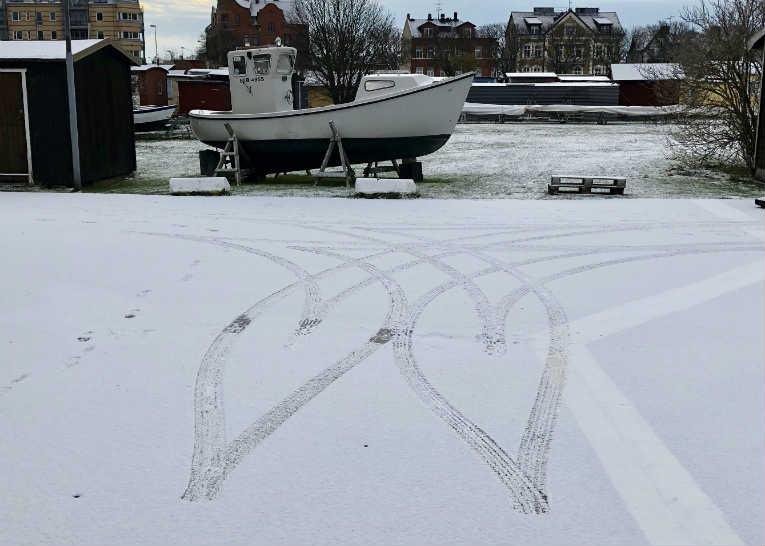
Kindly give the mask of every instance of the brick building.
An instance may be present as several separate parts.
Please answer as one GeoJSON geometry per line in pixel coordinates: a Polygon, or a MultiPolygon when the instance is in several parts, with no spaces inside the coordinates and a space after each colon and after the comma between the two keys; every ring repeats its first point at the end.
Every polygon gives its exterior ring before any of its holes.
{"type": "MultiPolygon", "coordinates": [[[[143,19],[143,12],[139,0],[71,0],[70,15],[72,39],[111,39],[139,63],[145,58],[143,19]]],[[[15,0],[11,2],[0,0],[0,39],[17,40],[63,40],[63,13],[61,0],[15,0]]]]}
{"type": "Polygon", "coordinates": [[[621,43],[624,33],[616,12],[602,12],[597,8],[578,8],[559,11],[546,7],[535,7],[532,12],[511,12],[506,32],[506,41],[511,60],[512,72],[554,72],[560,74],[586,74],[607,75],[610,64],[619,62],[621,55],[621,43]]]}
{"type": "Polygon", "coordinates": [[[408,68],[411,73],[418,73],[434,76],[454,75],[471,71],[482,77],[492,77],[494,69],[494,52],[496,48],[496,39],[477,37],[475,25],[468,21],[460,21],[456,11],[451,19],[442,14],[434,19],[430,13],[426,19],[412,19],[408,13],[402,35],[402,45],[409,50],[411,59],[408,68]]]}
{"type": "Polygon", "coordinates": [[[208,56],[212,64],[220,65],[225,64],[225,56],[228,51],[241,47],[273,44],[277,37],[281,38],[283,44],[298,48],[297,67],[305,66],[307,59],[308,29],[305,25],[289,23],[285,14],[291,13],[293,6],[292,2],[285,0],[218,0],[211,13],[211,22],[205,30],[208,56]]]}

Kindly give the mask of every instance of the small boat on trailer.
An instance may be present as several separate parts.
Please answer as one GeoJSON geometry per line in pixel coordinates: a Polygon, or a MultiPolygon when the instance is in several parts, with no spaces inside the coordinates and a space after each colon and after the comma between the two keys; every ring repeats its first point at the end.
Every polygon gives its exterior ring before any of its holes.
{"type": "Polygon", "coordinates": [[[176,105],[169,105],[167,106],[141,106],[133,110],[134,131],[145,131],[158,130],[164,128],[167,123],[174,113],[176,109],[176,105]]]}
{"type": "MultiPolygon", "coordinates": [[[[315,108],[293,110],[292,83],[296,53],[295,48],[276,46],[230,51],[228,58],[232,111],[192,110],[189,115],[193,132],[201,142],[224,150],[230,137],[226,124],[237,137],[238,144],[252,164],[246,166],[259,175],[320,168],[332,134],[329,122],[333,120],[350,163],[366,163],[415,158],[430,154],[442,147],[450,137],[458,120],[473,79],[472,73],[439,80],[419,74],[399,73],[376,73],[362,78],[354,102],[315,108]]],[[[341,162],[336,151],[329,160],[329,165],[336,166],[341,162]]]]}

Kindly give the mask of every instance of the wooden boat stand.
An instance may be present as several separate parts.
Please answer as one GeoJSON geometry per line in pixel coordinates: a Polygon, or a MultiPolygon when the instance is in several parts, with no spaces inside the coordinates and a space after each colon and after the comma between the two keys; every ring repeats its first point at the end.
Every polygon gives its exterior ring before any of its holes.
{"type": "Polygon", "coordinates": [[[238,144],[238,138],[229,123],[224,123],[224,126],[229,135],[224,151],[220,155],[220,159],[215,170],[215,174],[229,175],[233,174],[237,185],[240,185],[242,176],[247,176],[253,172],[253,169],[241,169],[240,156],[246,160],[248,164],[252,164],[248,155],[238,144]]]}
{"type": "Polygon", "coordinates": [[[330,140],[328,148],[319,171],[314,176],[315,180],[314,187],[320,179],[344,179],[346,183],[346,187],[349,193],[351,192],[351,183],[355,183],[355,173],[350,164],[344,149],[341,138],[332,120],[329,120],[329,126],[332,134],[330,140]],[[337,145],[341,162],[342,170],[327,171],[326,169],[336,145],[337,145]]]}
{"type": "Polygon", "coordinates": [[[390,159],[392,166],[380,166],[377,161],[368,163],[363,172],[364,176],[368,178],[371,174],[373,177],[377,177],[378,173],[383,172],[395,172],[400,178],[400,171],[398,163],[395,159],[390,159]]]}

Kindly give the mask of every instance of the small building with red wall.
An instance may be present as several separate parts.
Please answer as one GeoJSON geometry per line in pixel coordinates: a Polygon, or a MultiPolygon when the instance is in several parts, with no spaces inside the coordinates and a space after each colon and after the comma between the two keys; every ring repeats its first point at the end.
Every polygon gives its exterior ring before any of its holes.
{"type": "Polygon", "coordinates": [[[139,97],[139,104],[142,106],[154,105],[152,106],[164,106],[168,105],[167,87],[167,71],[164,67],[157,65],[140,65],[131,68],[131,77],[133,88],[133,95],[139,97]]]}
{"type": "Polygon", "coordinates": [[[611,65],[611,77],[613,82],[620,85],[619,104],[623,106],[665,106],[678,104],[680,100],[680,71],[678,66],[670,63],[622,63],[611,65]]]}
{"type": "Polygon", "coordinates": [[[232,106],[227,70],[224,77],[221,71],[212,71],[213,75],[177,77],[178,97],[178,114],[187,115],[192,110],[199,109],[219,111],[230,111],[232,106]]]}

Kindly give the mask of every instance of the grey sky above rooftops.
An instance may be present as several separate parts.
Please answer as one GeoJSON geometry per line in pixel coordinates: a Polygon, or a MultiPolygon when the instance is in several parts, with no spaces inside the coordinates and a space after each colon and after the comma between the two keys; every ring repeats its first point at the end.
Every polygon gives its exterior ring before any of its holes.
{"type": "MultiPolygon", "coordinates": [[[[197,46],[197,40],[210,20],[210,11],[216,0],[144,0],[147,59],[154,56],[154,34],[150,24],[156,24],[158,48],[161,57],[167,57],[166,49],[173,49],[180,54],[180,46],[185,46],[186,57],[194,52],[197,46]]],[[[441,10],[450,18],[455,10],[460,20],[468,20],[478,26],[493,23],[507,24],[511,11],[531,11],[534,6],[547,6],[562,10],[568,8],[568,2],[561,2],[513,0],[486,0],[482,2],[471,0],[441,0],[441,10]]],[[[623,27],[627,30],[635,26],[650,24],[672,16],[677,17],[683,6],[695,4],[695,0],[612,0],[608,2],[572,2],[571,7],[597,7],[606,12],[616,12],[623,27]]],[[[398,25],[402,30],[407,12],[414,18],[426,18],[429,12],[436,18],[437,10],[437,1],[385,0],[381,2],[394,16],[398,25]]]]}

